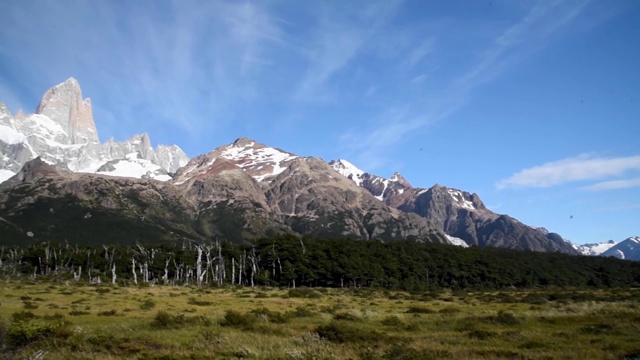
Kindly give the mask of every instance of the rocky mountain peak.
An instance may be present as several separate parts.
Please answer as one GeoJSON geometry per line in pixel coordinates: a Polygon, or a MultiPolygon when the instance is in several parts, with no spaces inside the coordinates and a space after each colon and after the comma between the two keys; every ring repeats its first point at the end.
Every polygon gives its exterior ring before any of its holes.
{"type": "Polygon", "coordinates": [[[409,183],[399,172],[395,172],[390,180],[397,183],[402,185],[407,188],[412,188],[412,187],[409,183]]]}
{"type": "Polygon", "coordinates": [[[2,187],[9,187],[19,183],[28,182],[32,182],[37,179],[48,176],[57,175],[63,175],[72,173],[65,164],[49,164],[39,157],[27,162],[16,175],[2,184],[2,187]]]}
{"type": "Polygon", "coordinates": [[[92,113],[91,102],[88,98],[83,100],[81,90],[77,80],[73,78],[69,78],[64,82],[53,87],[47,91],[42,97],[36,110],[36,114],[45,115],[55,122],[59,124],[68,136],[67,144],[95,144],[99,143],[98,136],[92,113]]]}
{"type": "Polygon", "coordinates": [[[232,146],[237,147],[243,148],[246,147],[251,147],[257,144],[262,146],[263,147],[265,146],[261,144],[259,144],[254,140],[244,137],[238,137],[232,144],[232,146]]]}

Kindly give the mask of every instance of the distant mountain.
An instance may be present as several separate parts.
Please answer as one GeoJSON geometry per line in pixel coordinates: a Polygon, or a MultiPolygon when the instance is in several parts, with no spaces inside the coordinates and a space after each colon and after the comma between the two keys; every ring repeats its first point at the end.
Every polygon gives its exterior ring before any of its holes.
{"type": "Polygon", "coordinates": [[[20,110],[14,117],[6,106],[0,102],[0,181],[1,182],[14,175],[28,161],[38,157],[50,164],[62,163],[75,172],[101,172],[116,176],[147,177],[168,180],[166,172],[174,172],[188,161],[188,157],[179,147],[159,145],[154,150],[147,134],[137,135],[128,141],[116,142],[112,139],[103,144],[99,143],[98,133],[94,122],[90,99],[83,99],[79,84],[75,79],[71,78],[45,92],[34,114],[25,115],[20,110]],[[142,166],[139,160],[146,160],[157,167],[142,166]]]}
{"type": "Polygon", "coordinates": [[[461,190],[449,188],[437,184],[430,188],[414,188],[397,172],[389,179],[364,172],[349,162],[343,159],[329,162],[334,169],[357,185],[366,189],[380,201],[403,212],[416,214],[428,221],[431,226],[443,232],[449,237],[461,240],[468,246],[499,247],[523,250],[562,252],[572,254],[579,253],[558,234],[550,233],[544,229],[530,227],[509,216],[497,214],[487,209],[477,194],[471,194],[461,190]]]}
{"type": "Polygon", "coordinates": [[[576,244],[573,245],[575,249],[583,255],[592,256],[596,256],[600,255],[604,253],[611,248],[616,245],[616,241],[610,240],[606,242],[584,244],[580,245],[576,244]]]}
{"type": "Polygon", "coordinates": [[[622,259],[631,260],[640,260],[640,237],[636,236],[626,239],[616,244],[601,254],[602,256],[609,257],[614,257],[622,259]]]}

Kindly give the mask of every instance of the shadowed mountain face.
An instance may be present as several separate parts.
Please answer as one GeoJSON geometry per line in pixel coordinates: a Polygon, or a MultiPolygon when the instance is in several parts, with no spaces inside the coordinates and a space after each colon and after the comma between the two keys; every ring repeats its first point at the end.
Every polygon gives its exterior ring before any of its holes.
{"type": "Polygon", "coordinates": [[[325,162],[316,158],[303,158],[242,139],[194,159],[178,171],[172,181],[164,182],[148,179],[121,178],[101,175],[74,173],[62,166],[49,165],[38,158],[26,164],[18,174],[0,185],[0,229],[11,233],[16,242],[28,239],[90,242],[99,243],[118,243],[226,239],[236,242],[283,233],[301,234],[320,238],[341,237],[364,240],[373,239],[386,240],[413,239],[419,241],[447,243],[444,235],[432,229],[424,219],[414,214],[407,214],[383,204],[367,191],[337,173],[325,162]]]}
{"type": "Polygon", "coordinates": [[[578,254],[569,242],[564,241],[558,234],[550,233],[543,229],[530,227],[506,215],[499,215],[487,209],[477,194],[471,194],[467,192],[442,186],[437,184],[430,188],[414,188],[397,172],[390,180],[361,171],[344,159],[329,163],[332,167],[357,185],[366,189],[382,202],[405,213],[413,213],[423,218],[434,228],[450,236],[461,239],[468,245],[484,247],[500,247],[513,249],[578,254]]]}
{"type": "Polygon", "coordinates": [[[38,158],[27,163],[18,174],[0,185],[0,227],[17,239],[59,240],[127,243],[136,242],[226,239],[237,242],[284,233],[300,234],[321,238],[344,238],[391,241],[401,239],[447,243],[446,235],[461,239],[468,245],[498,247],[527,250],[577,253],[574,249],[558,235],[527,226],[508,216],[496,214],[487,209],[477,195],[437,185],[427,189],[413,188],[399,173],[388,179],[361,172],[351,173],[355,167],[345,162],[325,162],[318,158],[302,157],[243,138],[192,159],[167,182],[90,174],[74,173],[64,166],[49,165],[38,158]]]}

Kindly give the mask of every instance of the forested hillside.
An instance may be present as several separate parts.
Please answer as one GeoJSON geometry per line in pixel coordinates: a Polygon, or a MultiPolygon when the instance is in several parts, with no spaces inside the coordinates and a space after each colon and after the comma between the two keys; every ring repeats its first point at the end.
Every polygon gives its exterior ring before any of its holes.
{"type": "Polygon", "coordinates": [[[3,276],[30,277],[35,279],[70,280],[122,284],[145,283],[170,285],[189,284],[204,286],[237,285],[250,286],[374,287],[391,289],[418,290],[450,288],[455,289],[479,289],[524,288],[553,286],[568,287],[624,287],[640,285],[640,263],[600,257],[571,256],[557,253],[541,253],[488,248],[463,248],[447,245],[401,241],[386,243],[375,241],[356,241],[344,239],[317,240],[292,236],[271,237],[242,245],[225,242],[122,246],[97,246],[62,243],[37,243],[26,248],[6,247],[0,249],[0,272],[3,276]]]}

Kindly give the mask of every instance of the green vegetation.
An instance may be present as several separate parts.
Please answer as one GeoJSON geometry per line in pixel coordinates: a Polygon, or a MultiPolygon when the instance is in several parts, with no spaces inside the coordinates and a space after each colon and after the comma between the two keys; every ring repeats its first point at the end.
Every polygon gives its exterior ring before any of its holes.
{"type": "MultiPolygon", "coordinates": [[[[291,236],[282,236],[258,240],[245,244],[235,244],[226,242],[166,244],[126,246],[110,245],[96,247],[88,245],[40,243],[24,248],[0,248],[0,276],[40,278],[56,280],[145,286],[156,285],[195,285],[206,287],[227,285],[285,287],[293,288],[285,295],[290,298],[316,298],[321,295],[317,290],[301,289],[300,286],[318,288],[368,288],[413,291],[424,291],[425,300],[431,296],[429,292],[445,289],[456,291],[548,287],[608,288],[617,287],[640,286],[640,263],[610,258],[519,251],[491,248],[463,248],[447,245],[401,241],[386,243],[378,241],[356,241],[345,239],[316,240],[291,236]]],[[[192,296],[191,304],[195,306],[212,306],[211,301],[192,296]]],[[[24,299],[26,309],[37,309],[38,302],[24,299]]],[[[532,304],[542,305],[548,299],[532,298],[526,300],[532,304]]],[[[508,302],[509,294],[500,294],[504,301],[508,302]]],[[[97,289],[107,295],[109,289],[97,289]]]]}
{"type": "Polygon", "coordinates": [[[92,285],[73,282],[49,283],[5,279],[0,287],[0,358],[24,359],[42,356],[47,359],[298,359],[557,359],[634,359],[640,354],[637,335],[640,330],[640,289],[626,288],[592,289],[563,289],[555,287],[529,290],[408,292],[377,289],[295,289],[294,293],[313,293],[313,297],[289,295],[292,289],[223,287],[205,289],[192,286],[155,286],[149,287],[92,285]],[[38,309],[24,310],[24,301],[38,302],[38,309]],[[193,299],[211,302],[206,306],[193,306],[193,299]]]}

